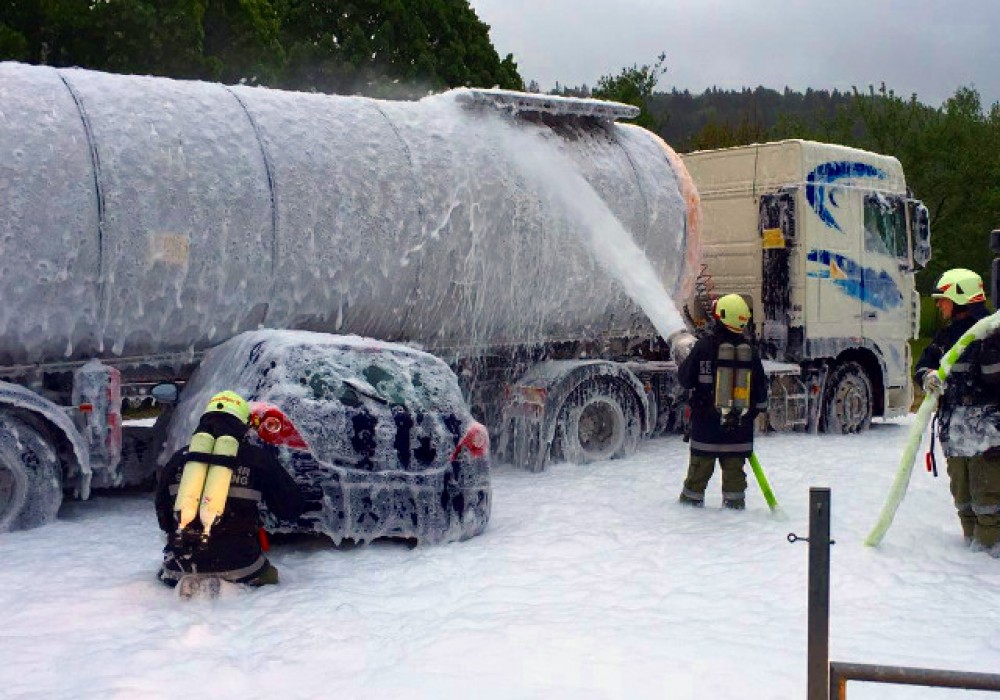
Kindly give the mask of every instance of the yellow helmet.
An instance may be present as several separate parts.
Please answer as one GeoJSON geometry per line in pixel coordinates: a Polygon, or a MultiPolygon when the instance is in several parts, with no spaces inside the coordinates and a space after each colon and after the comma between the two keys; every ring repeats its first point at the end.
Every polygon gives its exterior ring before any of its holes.
{"type": "Polygon", "coordinates": [[[715,303],[713,313],[714,317],[730,330],[738,333],[742,332],[750,319],[750,310],[745,300],[739,294],[728,294],[718,299],[715,303]]]}
{"type": "Polygon", "coordinates": [[[935,291],[932,295],[933,298],[945,298],[961,306],[973,303],[985,301],[984,286],[981,276],[973,271],[962,268],[955,268],[944,272],[936,284],[935,291]]]}
{"type": "Polygon", "coordinates": [[[216,394],[211,398],[205,412],[220,412],[227,413],[234,416],[239,419],[242,423],[247,424],[250,416],[250,407],[248,402],[238,394],[232,391],[227,390],[216,394]]]}

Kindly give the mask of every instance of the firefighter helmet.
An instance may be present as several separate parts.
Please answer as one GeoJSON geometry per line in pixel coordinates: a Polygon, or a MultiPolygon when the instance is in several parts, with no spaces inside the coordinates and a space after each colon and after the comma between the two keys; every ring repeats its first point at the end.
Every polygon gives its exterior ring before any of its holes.
{"type": "Polygon", "coordinates": [[[221,412],[230,414],[239,419],[242,423],[247,424],[250,416],[250,408],[248,403],[242,396],[232,391],[227,390],[216,394],[211,398],[208,405],[205,410],[205,413],[216,412],[221,412]]]}
{"type": "Polygon", "coordinates": [[[955,304],[959,306],[985,301],[983,280],[980,275],[970,270],[962,268],[954,268],[943,273],[936,285],[935,291],[931,296],[937,299],[943,298],[951,300],[955,304]]]}
{"type": "Polygon", "coordinates": [[[714,304],[713,316],[730,330],[738,333],[742,332],[750,319],[750,310],[745,300],[738,294],[728,294],[719,298],[714,304]]]}

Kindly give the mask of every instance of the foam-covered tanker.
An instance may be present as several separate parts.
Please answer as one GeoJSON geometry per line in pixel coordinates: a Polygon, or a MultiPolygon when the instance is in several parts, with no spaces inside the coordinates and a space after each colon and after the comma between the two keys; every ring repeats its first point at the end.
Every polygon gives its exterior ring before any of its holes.
{"type": "Polygon", "coordinates": [[[681,291],[687,267],[686,207],[675,160],[656,137],[644,130],[578,118],[555,127],[507,118],[487,103],[488,93],[459,91],[415,102],[392,102],[8,64],[0,65],[0,199],[4,202],[0,280],[5,304],[0,309],[0,355],[6,365],[139,355],[204,349],[241,331],[261,327],[304,328],[418,342],[435,349],[504,346],[635,333],[645,318],[611,276],[600,273],[561,204],[544,200],[509,157],[509,148],[525,147],[518,129],[559,133],[561,149],[646,251],[669,290],[681,291]]]}
{"type": "MultiPolygon", "coordinates": [[[[4,303],[0,308],[0,405],[26,428],[41,423],[61,463],[63,484],[85,498],[90,482],[113,486],[129,480],[117,464],[114,390],[152,377],[185,378],[201,351],[244,331],[263,327],[349,333],[416,343],[461,367],[475,407],[498,433],[526,417],[503,414],[502,385],[527,373],[543,420],[516,437],[515,457],[538,468],[548,459],[558,425],[599,423],[611,434],[593,437],[597,457],[627,452],[656,419],[641,382],[623,364],[599,360],[656,341],[651,323],[582,242],[585,214],[538,184],[569,167],[636,239],[667,291],[679,299],[688,292],[697,258],[697,196],[678,156],[650,132],[613,121],[635,113],[625,105],[484,90],[459,90],[413,102],[385,101],[2,63],[0,69],[0,280],[4,303]],[[527,149],[549,149],[554,172],[532,172],[519,157],[527,149]],[[65,411],[50,400],[73,404],[77,433],[66,427],[65,411]],[[623,395],[622,404],[601,410],[601,396],[623,395]]],[[[0,480],[0,500],[17,501],[24,474],[0,480]]],[[[562,445],[565,454],[587,454],[588,439],[583,433],[562,445]]],[[[0,428],[14,435],[9,419],[0,428]]]]}

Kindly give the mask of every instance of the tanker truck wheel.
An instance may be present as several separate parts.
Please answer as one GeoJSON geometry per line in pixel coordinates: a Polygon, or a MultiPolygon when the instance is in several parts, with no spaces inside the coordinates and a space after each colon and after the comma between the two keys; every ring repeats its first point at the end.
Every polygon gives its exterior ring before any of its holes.
{"type": "Polygon", "coordinates": [[[584,464],[614,458],[628,457],[636,452],[641,431],[641,421],[638,401],[633,391],[615,380],[601,377],[585,381],[571,392],[563,404],[557,421],[556,454],[571,463],[584,464]]]}
{"type": "Polygon", "coordinates": [[[0,413],[0,532],[36,527],[54,519],[62,501],[61,469],[58,457],[51,445],[40,432],[21,419],[6,413],[0,413]]]}
{"type": "Polygon", "coordinates": [[[835,367],[828,377],[821,407],[820,422],[821,431],[829,433],[857,433],[868,429],[873,413],[873,392],[871,382],[866,372],[858,362],[847,361],[835,367]]]}

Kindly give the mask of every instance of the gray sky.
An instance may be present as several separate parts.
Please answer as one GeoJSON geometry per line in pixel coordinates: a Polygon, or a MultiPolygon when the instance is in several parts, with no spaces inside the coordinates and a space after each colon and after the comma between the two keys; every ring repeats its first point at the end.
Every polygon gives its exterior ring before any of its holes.
{"type": "Polygon", "coordinates": [[[658,90],[685,89],[698,93],[713,85],[727,89],[746,87],[837,89],[885,84],[906,98],[915,91],[920,101],[937,107],[961,85],[976,87],[986,108],[1000,99],[1000,0],[585,0],[469,0],[481,20],[491,26],[491,38],[501,57],[513,52],[523,79],[538,81],[543,89],[551,89],[556,81],[566,85],[595,84],[598,78],[634,64],[652,64],[661,51],[667,54],[668,73],[660,79],[658,90]]]}

